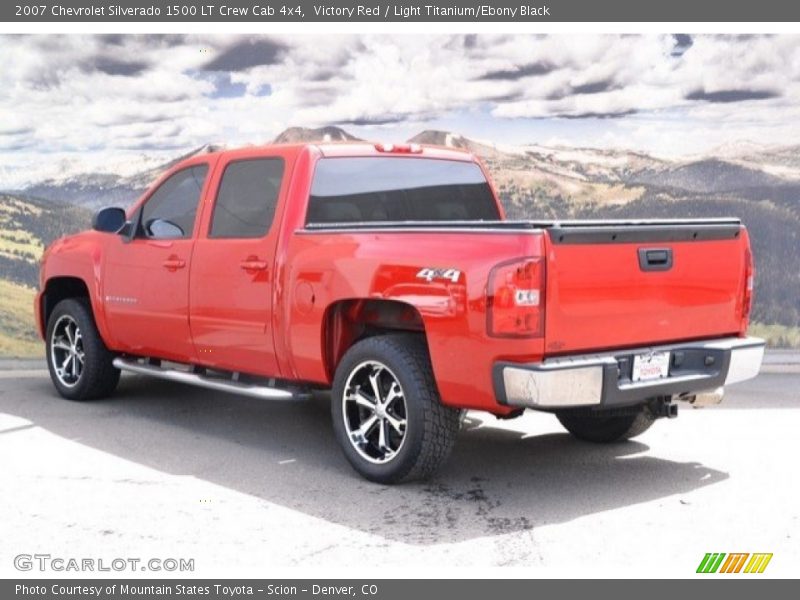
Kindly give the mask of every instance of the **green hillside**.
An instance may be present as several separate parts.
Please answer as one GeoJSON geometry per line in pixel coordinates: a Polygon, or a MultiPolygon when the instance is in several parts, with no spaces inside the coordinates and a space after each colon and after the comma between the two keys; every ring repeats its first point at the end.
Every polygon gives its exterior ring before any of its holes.
{"type": "Polygon", "coordinates": [[[33,320],[33,302],[35,289],[0,279],[0,325],[0,357],[33,357],[43,355],[44,350],[41,342],[35,332],[33,320]]]}
{"type": "Polygon", "coordinates": [[[36,199],[0,194],[0,357],[22,357],[39,356],[43,354],[43,345],[35,334],[33,318],[33,300],[38,279],[38,262],[45,246],[58,237],[84,229],[90,224],[90,212],[79,207],[67,206],[36,199]]]}

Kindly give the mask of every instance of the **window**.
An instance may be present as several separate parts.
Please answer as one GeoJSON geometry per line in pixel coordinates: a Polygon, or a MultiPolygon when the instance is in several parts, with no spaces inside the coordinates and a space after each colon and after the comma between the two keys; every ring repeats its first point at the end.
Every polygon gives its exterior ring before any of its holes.
{"type": "Polygon", "coordinates": [[[209,238],[256,238],[264,236],[270,228],[274,215],[280,189],[284,168],[284,161],[280,158],[267,158],[232,162],[225,168],[214,208],[209,238]]]}
{"type": "Polygon", "coordinates": [[[415,221],[489,220],[498,220],[500,216],[493,194],[479,166],[475,163],[435,159],[388,157],[365,157],[361,158],[335,158],[321,159],[317,164],[313,180],[307,220],[308,223],[329,223],[415,221]]]}
{"type": "Polygon", "coordinates": [[[186,239],[192,236],[197,209],[203,185],[208,169],[206,164],[186,168],[175,173],[157,188],[144,205],[137,235],[155,239],[186,239]]]}

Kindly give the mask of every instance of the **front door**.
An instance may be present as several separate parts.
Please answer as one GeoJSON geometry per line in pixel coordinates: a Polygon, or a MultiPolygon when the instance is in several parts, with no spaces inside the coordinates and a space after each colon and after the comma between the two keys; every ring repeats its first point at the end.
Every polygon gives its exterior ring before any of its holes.
{"type": "Polygon", "coordinates": [[[193,254],[190,282],[190,317],[191,331],[199,362],[206,365],[228,370],[271,376],[280,376],[275,354],[271,321],[275,250],[279,227],[275,215],[284,179],[285,160],[279,156],[239,158],[234,155],[221,159],[211,186],[215,192],[206,231],[200,232],[193,254]]]}
{"type": "Polygon", "coordinates": [[[111,334],[126,351],[134,354],[190,362],[194,360],[194,350],[190,334],[188,309],[189,275],[193,256],[194,232],[199,203],[210,166],[206,161],[179,170],[167,177],[150,195],[137,213],[133,238],[129,240],[121,236],[109,245],[105,262],[103,293],[107,318],[111,334]]]}

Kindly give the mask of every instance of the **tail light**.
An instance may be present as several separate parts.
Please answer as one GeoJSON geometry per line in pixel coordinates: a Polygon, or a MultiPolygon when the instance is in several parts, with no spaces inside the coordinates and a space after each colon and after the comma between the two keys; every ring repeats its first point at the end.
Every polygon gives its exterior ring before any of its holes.
{"type": "Polygon", "coordinates": [[[522,337],[529,338],[544,337],[545,296],[545,263],[543,258],[522,258],[496,265],[490,272],[487,293],[487,333],[495,337],[522,337]]]}
{"type": "Polygon", "coordinates": [[[741,330],[743,334],[746,330],[749,323],[749,318],[752,306],[755,273],[751,250],[748,247],[745,251],[745,269],[744,288],[742,297],[741,324],[741,330]]]}

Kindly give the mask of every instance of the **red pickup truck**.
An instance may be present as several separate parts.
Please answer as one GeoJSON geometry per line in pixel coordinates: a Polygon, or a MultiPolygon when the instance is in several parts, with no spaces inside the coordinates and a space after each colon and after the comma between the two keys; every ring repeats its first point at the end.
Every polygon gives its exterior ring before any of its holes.
{"type": "Polygon", "coordinates": [[[334,431],[348,461],[367,479],[387,483],[429,476],[450,453],[465,409],[478,409],[508,419],[528,408],[553,413],[575,437],[599,443],[625,439],[645,431],[657,418],[676,416],[678,399],[698,406],[721,401],[723,386],[756,376],[763,356],[764,341],[746,336],[755,273],[746,229],[737,219],[622,222],[508,222],[483,166],[472,154],[443,148],[345,143],[265,146],[198,155],[174,166],[129,210],[105,208],[94,217],[94,230],[57,240],[45,252],[35,310],[54,386],[66,399],[83,400],[111,395],[123,370],[276,401],[303,397],[315,389],[330,389],[334,431]]]}

